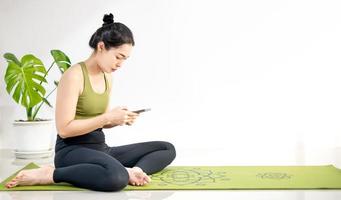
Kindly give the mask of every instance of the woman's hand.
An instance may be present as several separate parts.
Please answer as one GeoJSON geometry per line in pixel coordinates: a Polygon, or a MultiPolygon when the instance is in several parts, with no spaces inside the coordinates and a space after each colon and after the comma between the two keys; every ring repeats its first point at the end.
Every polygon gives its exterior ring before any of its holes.
{"type": "Polygon", "coordinates": [[[138,113],[130,112],[132,111],[127,111],[127,116],[128,116],[125,123],[126,124],[130,126],[131,125],[135,122],[136,118],[140,115],[138,113]]]}
{"type": "Polygon", "coordinates": [[[132,125],[134,122],[138,115],[139,114],[129,111],[128,111],[127,107],[115,107],[110,111],[106,113],[105,113],[107,121],[107,125],[106,123],[105,127],[113,127],[117,125],[123,125],[127,124],[128,125],[132,125]]]}

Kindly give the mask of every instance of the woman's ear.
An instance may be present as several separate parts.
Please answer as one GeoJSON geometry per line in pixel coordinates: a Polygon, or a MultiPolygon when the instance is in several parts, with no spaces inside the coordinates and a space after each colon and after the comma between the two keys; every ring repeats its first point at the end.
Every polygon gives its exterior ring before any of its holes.
{"type": "Polygon", "coordinates": [[[97,47],[97,51],[100,52],[104,51],[105,47],[105,45],[103,41],[99,41],[101,42],[98,42],[97,47]]]}

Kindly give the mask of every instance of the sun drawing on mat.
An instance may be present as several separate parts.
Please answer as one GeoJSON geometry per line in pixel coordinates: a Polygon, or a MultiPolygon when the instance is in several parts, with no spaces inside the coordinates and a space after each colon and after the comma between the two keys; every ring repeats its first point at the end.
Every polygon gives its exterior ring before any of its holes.
{"type": "Polygon", "coordinates": [[[189,185],[204,185],[217,182],[221,183],[225,181],[230,181],[230,179],[226,177],[226,172],[213,172],[210,170],[203,170],[199,168],[190,168],[192,169],[171,170],[173,169],[167,170],[165,170],[159,173],[153,175],[153,180],[159,181],[161,182],[157,184],[161,186],[170,185],[182,185],[180,186],[189,185]]]}

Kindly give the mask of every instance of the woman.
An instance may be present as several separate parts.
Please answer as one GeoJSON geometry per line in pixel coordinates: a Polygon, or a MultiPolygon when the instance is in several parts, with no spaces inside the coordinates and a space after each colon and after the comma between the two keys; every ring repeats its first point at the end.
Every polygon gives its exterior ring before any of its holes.
{"type": "Polygon", "coordinates": [[[108,106],[111,87],[111,72],[118,70],[129,56],[134,43],[133,35],[128,27],[121,23],[113,22],[113,14],[104,15],[102,26],[91,37],[89,44],[94,50],[91,56],[86,60],[70,67],[63,75],[58,86],[56,104],[56,126],[58,133],[55,151],[54,166],[44,166],[38,169],[20,171],[17,176],[5,185],[10,188],[20,185],[34,185],[51,184],[61,182],[66,182],[78,187],[101,191],[119,191],[129,184],[139,186],[147,184],[151,181],[149,175],[157,172],[163,169],[173,161],[176,155],[175,148],[171,143],[162,141],[155,141],[110,147],[105,142],[105,138],[102,128],[110,128],[119,125],[132,125],[139,114],[130,111],[125,107],[117,107],[110,110],[108,106]]]}

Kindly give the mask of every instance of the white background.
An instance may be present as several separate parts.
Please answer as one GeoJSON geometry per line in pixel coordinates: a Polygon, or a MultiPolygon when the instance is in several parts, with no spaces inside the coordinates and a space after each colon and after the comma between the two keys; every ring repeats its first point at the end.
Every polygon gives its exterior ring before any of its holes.
{"type": "MultiPolygon", "coordinates": [[[[112,12],[116,20],[127,25],[134,33],[136,44],[130,58],[119,71],[115,72],[111,100],[111,106],[125,105],[132,109],[151,107],[151,112],[143,114],[132,127],[122,127],[106,130],[107,143],[111,145],[120,145],[151,140],[164,140],[172,142],[177,147],[177,162],[183,164],[196,164],[186,163],[185,155],[197,157],[197,163],[202,163],[201,155],[214,159],[219,164],[243,165],[310,164],[332,164],[340,161],[341,133],[341,97],[340,92],[341,76],[341,4],[336,0],[322,0],[254,1],[250,0],[232,1],[204,0],[154,0],[112,1],[98,0],[94,1],[74,0],[47,1],[39,0],[24,1],[14,0],[1,0],[0,5],[0,78],[0,148],[13,148],[11,124],[13,120],[25,117],[24,108],[16,105],[6,91],[3,78],[7,64],[2,56],[6,52],[12,52],[20,58],[25,54],[32,53],[41,59],[48,68],[53,59],[48,53],[52,49],[59,49],[65,52],[74,63],[85,60],[92,52],[87,43],[94,31],[101,26],[103,14],[112,12]]],[[[54,110],[46,107],[39,117],[54,117],[54,110]]],[[[55,67],[48,78],[51,82],[61,76],[55,67]]],[[[55,93],[49,100],[55,105],[55,93]]]]}

